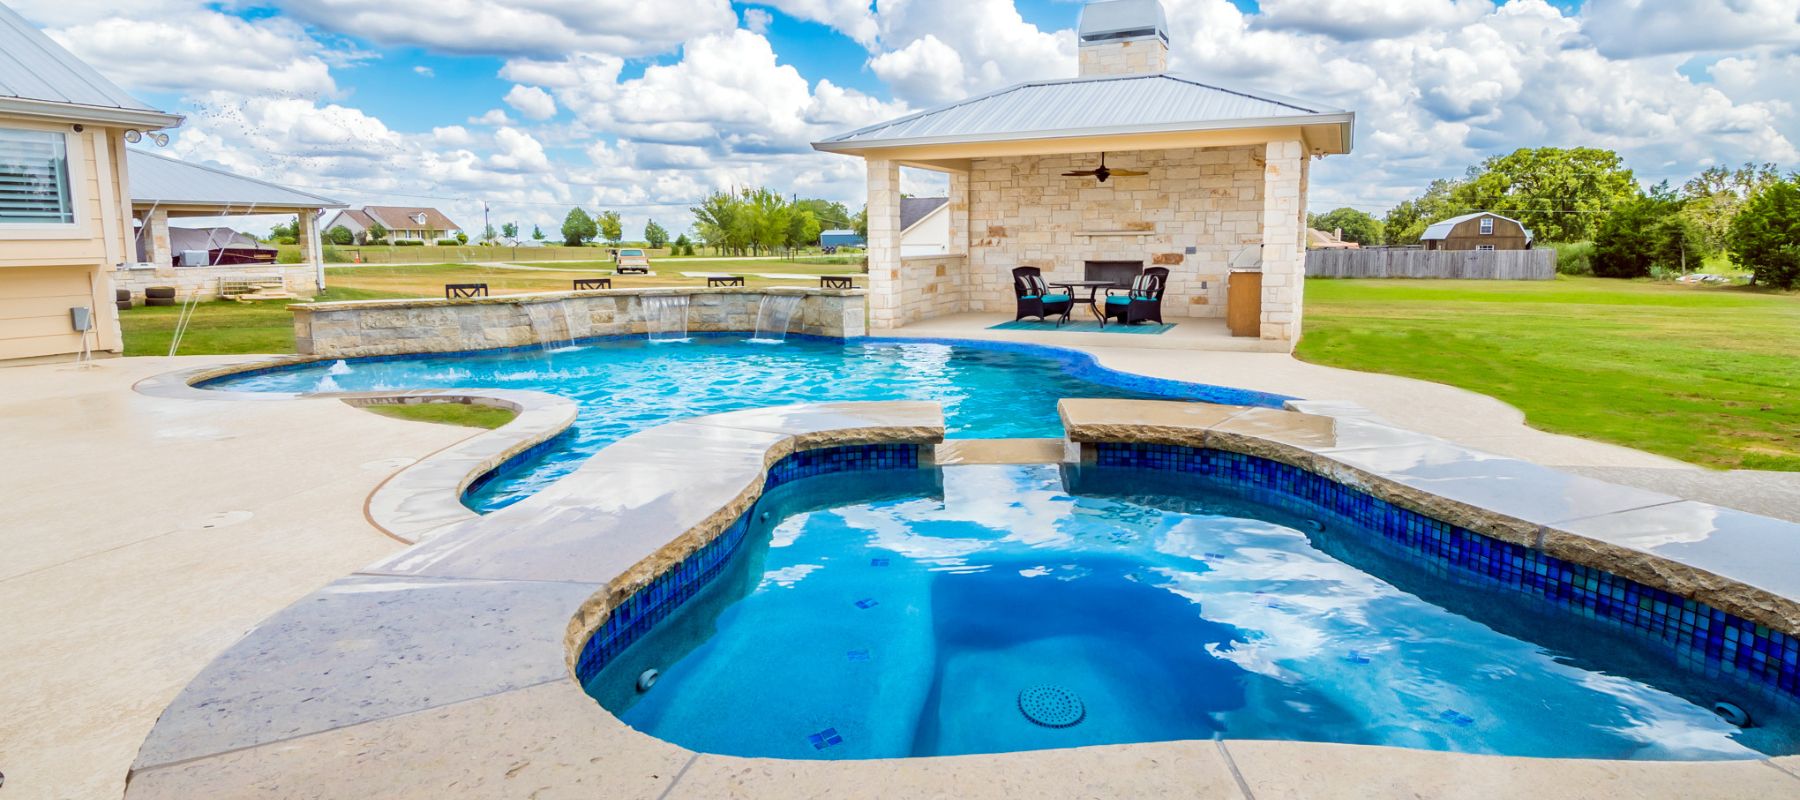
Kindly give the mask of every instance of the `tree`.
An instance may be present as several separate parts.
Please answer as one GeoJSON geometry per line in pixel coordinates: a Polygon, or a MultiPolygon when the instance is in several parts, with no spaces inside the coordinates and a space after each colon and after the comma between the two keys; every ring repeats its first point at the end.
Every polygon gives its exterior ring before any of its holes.
{"type": "Polygon", "coordinates": [[[868,210],[866,204],[856,215],[853,220],[854,225],[853,229],[858,236],[866,240],[868,235],[868,210]]]}
{"type": "MultiPolygon", "coordinates": [[[[466,233],[467,232],[458,231],[454,237],[458,243],[466,245],[470,239],[466,233]]],[[[489,226],[489,227],[491,231],[491,226],[489,226]]]]}
{"type": "Polygon", "coordinates": [[[1784,289],[1800,287],[1800,173],[1796,173],[1783,180],[1776,180],[1762,187],[1743,204],[1732,221],[1729,234],[1729,251],[1736,264],[1752,269],[1754,282],[1784,289]]]}
{"type": "Polygon", "coordinates": [[[572,209],[566,216],[561,228],[561,232],[566,245],[573,247],[582,246],[597,235],[598,231],[594,219],[581,209],[577,207],[572,209]]]}
{"type": "Polygon", "coordinates": [[[279,223],[271,227],[270,238],[277,243],[286,244],[294,244],[298,242],[298,236],[299,222],[297,216],[284,223],[279,223]]]}
{"type": "Polygon", "coordinates": [[[491,224],[484,225],[484,228],[482,239],[483,242],[493,242],[498,236],[498,235],[495,229],[491,224]]]}
{"type": "Polygon", "coordinates": [[[822,228],[846,228],[854,225],[854,217],[844,204],[819,198],[801,198],[793,204],[798,210],[811,212],[822,228]]]}
{"type": "Polygon", "coordinates": [[[1533,231],[1537,241],[1570,242],[1594,238],[1600,220],[1612,209],[1637,197],[1639,190],[1633,174],[1615,151],[1593,148],[1546,148],[1523,148],[1503,156],[1493,156],[1470,170],[1468,179],[1456,185],[1450,196],[1456,214],[1486,210],[1514,218],[1533,231]]]}
{"type": "Polygon", "coordinates": [[[819,240],[822,224],[812,211],[794,205],[791,214],[787,238],[785,245],[791,249],[816,244],[819,240]]]}
{"type": "Polygon", "coordinates": [[[1404,201],[1388,212],[1384,218],[1383,237],[1385,243],[1391,245],[1416,245],[1426,228],[1434,222],[1456,216],[1451,196],[1460,182],[1449,179],[1438,179],[1431,182],[1424,194],[1414,200],[1404,201]]]}
{"type": "Polygon", "coordinates": [[[534,224],[532,232],[532,239],[541,242],[547,238],[539,226],[534,224]]]}
{"type": "Polygon", "coordinates": [[[1319,215],[1309,215],[1308,222],[1309,227],[1323,231],[1341,230],[1344,240],[1366,246],[1374,246],[1382,244],[1384,240],[1384,232],[1383,223],[1367,213],[1353,208],[1344,207],[1319,215]]]}
{"type": "Polygon", "coordinates": [[[1664,182],[1643,195],[1618,205],[1596,224],[1592,261],[1594,275],[1601,277],[1625,278],[1646,277],[1658,272],[1685,272],[1701,260],[1701,248],[1699,227],[1683,214],[1683,202],[1664,182]]]}
{"type": "Polygon", "coordinates": [[[649,247],[656,249],[662,248],[669,240],[668,231],[653,220],[646,222],[643,235],[649,247]]]}
{"type": "Polygon", "coordinates": [[[622,239],[623,233],[621,216],[615,211],[601,212],[597,219],[597,223],[599,235],[616,247],[622,239]]]}
{"type": "Polygon", "coordinates": [[[369,244],[384,244],[389,232],[383,225],[378,222],[372,222],[365,234],[366,238],[365,241],[369,244]]]}
{"type": "Polygon", "coordinates": [[[1697,225],[1704,239],[1709,254],[1723,251],[1727,246],[1732,221],[1743,202],[1769,184],[1779,180],[1780,176],[1775,165],[1747,163],[1736,169],[1719,166],[1709,168],[1688,181],[1681,189],[1685,203],[1683,213],[1697,225]]]}
{"type": "Polygon", "coordinates": [[[326,237],[333,245],[345,246],[353,244],[355,239],[353,232],[343,225],[337,225],[327,231],[326,237]]]}
{"type": "Polygon", "coordinates": [[[502,225],[501,230],[501,235],[507,239],[517,241],[519,232],[518,225],[514,222],[507,222],[502,225]]]}
{"type": "Polygon", "coordinates": [[[672,244],[671,255],[678,255],[683,254],[692,255],[692,242],[684,232],[677,237],[672,244]]]}

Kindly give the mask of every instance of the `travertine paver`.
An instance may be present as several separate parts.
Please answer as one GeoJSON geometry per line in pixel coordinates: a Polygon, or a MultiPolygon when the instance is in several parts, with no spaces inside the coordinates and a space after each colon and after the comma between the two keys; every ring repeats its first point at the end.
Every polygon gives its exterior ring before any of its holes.
{"type": "Polygon", "coordinates": [[[86,371],[55,364],[0,368],[0,448],[6,477],[0,484],[0,643],[0,762],[6,799],[118,797],[127,768],[156,717],[200,668],[264,618],[331,580],[401,546],[365,522],[362,499],[396,468],[471,435],[467,429],[386,419],[331,400],[288,402],[201,402],[148,397],[130,390],[134,381],[184,366],[233,359],[110,359],[86,371]]]}

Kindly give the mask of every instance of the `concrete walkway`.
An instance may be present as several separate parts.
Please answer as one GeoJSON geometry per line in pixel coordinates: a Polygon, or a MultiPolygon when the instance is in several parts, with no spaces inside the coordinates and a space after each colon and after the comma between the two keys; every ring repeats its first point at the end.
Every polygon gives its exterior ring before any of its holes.
{"type": "Polygon", "coordinates": [[[120,797],[127,768],[157,715],[205,664],[264,618],[337,577],[401,547],[365,521],[362,507],[371,490],[402,465],[472,435],[469,429],[388,419],[329,400],[288,402],[202,402],[149,398],[129,390],[141,378],[186,365],[226,361],[219,358],[109,359],[86,371],[62,364],[0,368],[0,446],[7,478],[0,482],[0,643],[0,762],[6,799],[120,797]]]}

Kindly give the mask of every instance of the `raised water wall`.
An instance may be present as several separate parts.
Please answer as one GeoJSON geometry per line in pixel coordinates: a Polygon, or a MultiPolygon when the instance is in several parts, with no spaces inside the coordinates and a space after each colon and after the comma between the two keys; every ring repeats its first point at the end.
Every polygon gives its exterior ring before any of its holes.
{"type": "Polygon", "coordinates": [[[450,300],[427,299],[356,301],[292,305],[297,353],[316,357],[348,357],[497,349],[604,336],[646,334],[650,318],[643,297],[689,296],[688,332],[755,331],[761,300],[768,295],[799,296],[799,306],[789,323],[788,332],[836,338],[865,336],[864,290],[793,288],[684,288],[624,289],[516,295],[450,300]]]}

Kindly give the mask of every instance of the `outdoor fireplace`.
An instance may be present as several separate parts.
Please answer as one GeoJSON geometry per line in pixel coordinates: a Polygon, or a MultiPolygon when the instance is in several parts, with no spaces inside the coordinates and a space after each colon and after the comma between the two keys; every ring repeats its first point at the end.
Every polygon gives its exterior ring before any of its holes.
{"type": "Polygon", "coordinates": [[[1143,261],[1104,260],[1086,260],[1084,264],[1084,280],[1093,281],[1109,281],[1120,287],[1129,287],[1134,279],[1143,271],[1143,261]]]}

